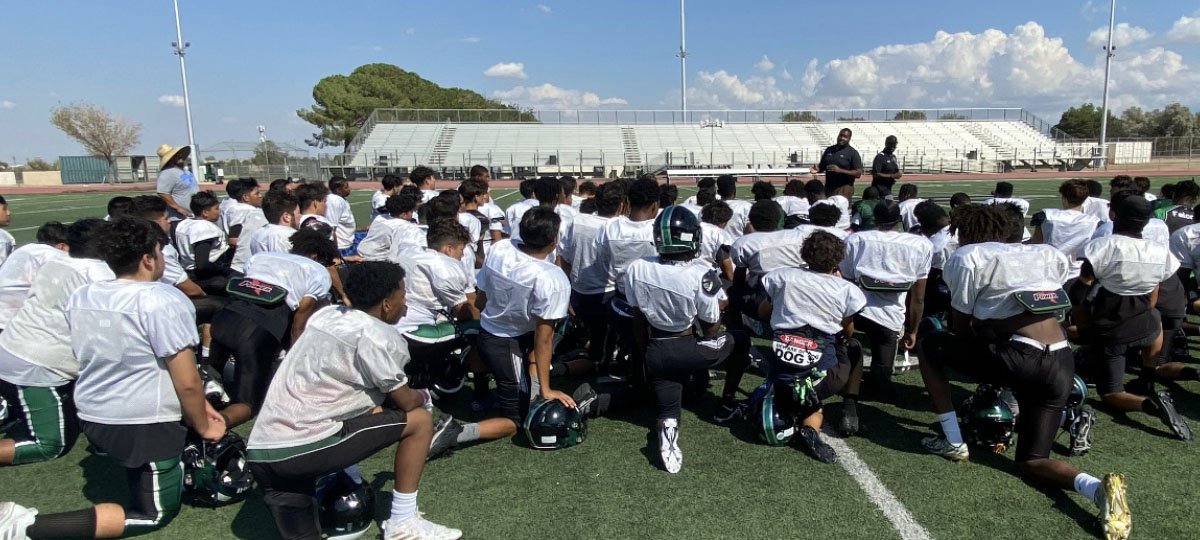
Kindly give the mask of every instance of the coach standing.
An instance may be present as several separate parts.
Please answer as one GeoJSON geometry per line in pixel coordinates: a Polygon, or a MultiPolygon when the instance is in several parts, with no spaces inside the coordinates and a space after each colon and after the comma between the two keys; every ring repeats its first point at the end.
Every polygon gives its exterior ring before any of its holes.
{"type": "Polygon", "coordinates": [[[891,190],[894,185],[903,175],[900,171],[894,152],[898,144],[897,136],[889,135],[885,140],[885,146],[874,159],[871,171],[872,179],[872,186],[876,188],[882,197],[889,198],[891,194],[891,190]]]}
{"type": "Polygon", "coordinates": [[[189,207],[192,196],[199,191],[197,182],[193,173],[185,168],[191,149],[189,145],[176,148],[166,144],[161,144],[157,149],[157,153],[160,159],[160,172],[157,178],[156,193],[168,204],[168,218],[172,221],[181,220],[191,215],[189,207]]]}
{"type": "Polygon", "coordinates": [[[852,129],[844,128],[838,133],[837,144],[826,148],[815,171],[826,173],[825,190],[827,195],[832,194],[839,188],[843,186],[853,186],[855,180],[863,175],[863,166],[860,154],[854,148],[849,146],[852,135],[852,129]]]}

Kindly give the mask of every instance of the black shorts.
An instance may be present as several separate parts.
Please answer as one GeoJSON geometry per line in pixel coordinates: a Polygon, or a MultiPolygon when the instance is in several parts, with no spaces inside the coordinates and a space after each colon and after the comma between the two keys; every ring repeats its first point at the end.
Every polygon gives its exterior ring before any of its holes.
{"type": "Polygon", "coordinates": [[[1016,396],[1021,415],[1016,427],[1017,435],[1016,460],[1020,462],[1048,458],[1056,435],[1062,420],[1062,415],[1073,384],[1074,362],[1071,349],[1067,346],[1054,351],[1015,341],[990,342],[977,337],[967,338],[945,333],[936,333],[925,339],[922,344],[925,361],[950,368],[971,378],[974,382],[996,384],[1010,388],[1016,396]]]}
{"type": "Polygon", "coordinates": [[[126,468],[137,468],[146,464],[180,457],[185,446],[188,429],[180,422],[126,425],[103,424],[80,420],[81,429],[91,444],[126,468]]]}
{"type": "Polygon", "coordinates": [[[124,506],[125,520],[125,534],[130,535],[143,533],[159,529],[168,524],[179,512],[182,501],[184,469],[180,461],[188,429],[178,422],[132,425],[111,425],[82,421],[80,423],[83,432],[95,447],[115,460],[126,469],[125,474],[130,496],[129,503],[124,506]]]}
{"type": "Polygon", "coordinates": [[[500,337],[481,329],[476,346],[480,356],[492,372],[496,385],[497,407],[501,417],[507,418],[521,426],[530,404],[531,394],[530,378],[526,368],[528,354],[533,350],[533,332],[516,337],[500,337]]]}
{"type": "MultiPolygon", "coordinates": [[[[819,379],[814,387],[820,400],[825,400],[841,391],[849,379],[850,372],[854,364],[849,354],[838,354],[837,338],[831,335],[814,332],[825,341],[821,351],[824,358],[836,358],[835,363],[825,368],[825,375],[819,379]]],[[[769,377],[776,388],[790,387],[798,380],[810,375],[812,370],[808,368],[802,368],[779,359],[776,354],[772,354],[769,366],[769,377]]],[[[808,330],[795,329],[797,330],[779,330],[775,332],[784,332],[801,335],[810,335],[808,330]]],[[[861,358],[861,347],[855,342],[857,350],[850,352],[861,358]]]]}
{"type": "Polygon", "coordinates": [[[1111,345],[1099,345],[1087,347],[1086,371],[1091,374],[1096,386],[1097,391],[1101,396],[1125,391],[1123,380],[1126,372],[1127,360],[1131,355],[1137,357],[1142,349],[1151,345],[1158,336],[1153,335],[1130,343],[1111,345]]]}

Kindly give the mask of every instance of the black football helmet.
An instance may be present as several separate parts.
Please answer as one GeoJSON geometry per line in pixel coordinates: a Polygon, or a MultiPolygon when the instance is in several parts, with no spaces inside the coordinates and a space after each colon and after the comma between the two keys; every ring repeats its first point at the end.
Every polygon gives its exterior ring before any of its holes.
{"type": "Polygon", "coordinates": [[[242,501],[253,486],[253,478],[246,464],[246,445],[243,439],[235,433],[229,432],[217,443],[206,442],[191,434],[182,454],[182,462],[184,469],[184,487],[188,494],[198,502],[213,506],[221,506],[242,501]]]}
{"type": "Polygon", "coordinates": [[[1015,417],[1008,403],[1001,397],[1002,387],[986,384],[980,384],[972,395],[963,402],[963,415],[960,419],[963,438],[968,444],[988,448],[997,453],[1005,451],[1012,443],[1015,426],[1015,417]]]}
{"type": "Polygon", "coordinates": [[[340,470],[332,478],[320,494],[319,520],[323,535],[328,540],[354,540],[362,536],[370,527],[375,517],[373,494],[369,484],[356,482],[340,470]]]}
{"type": "Polygon", "coordinates": [[[654,241],[657,253],[661,255],[696,254],[700,252],[702,230],[701,221],[692,211],[682,206],[672,205],[663,209],[655,219],[653,229],[654,241]]]}
{"type": "Polygon", "coordinates": [[[532,406],[524,421],[524,430],[531,447],[538,449],[557,449],[570,447],[583,442],[586,437],[586,420],[578,410],[568,407],[558,400],[543,400],[532,406]]]}

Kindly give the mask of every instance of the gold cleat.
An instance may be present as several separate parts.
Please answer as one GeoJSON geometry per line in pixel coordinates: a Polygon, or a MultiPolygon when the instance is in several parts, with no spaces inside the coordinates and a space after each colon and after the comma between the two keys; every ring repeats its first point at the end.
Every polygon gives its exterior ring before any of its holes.
{"type": "Polygon", "coordinates": [[[1125,540],[1130,537],[1132,526],[1132,520],[1127,497],[1127,488],[1124,475],[1119,473],[1108,473],[1102,480],[1100,507],[1100,518],[1105,540],[1125,540]]]}

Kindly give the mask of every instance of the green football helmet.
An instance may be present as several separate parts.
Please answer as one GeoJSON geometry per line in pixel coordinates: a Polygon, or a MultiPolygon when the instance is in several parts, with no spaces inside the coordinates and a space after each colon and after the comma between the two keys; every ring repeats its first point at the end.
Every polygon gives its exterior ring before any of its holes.
{"type": "Polygon", "coordinates": [[[972,395],[963,401],[963,414],[960,420],[963,438],[969,444],[990,449],[997,453],[1003,452],[1012,445],[1013,434],[1015,425],[1015,418],[1009,406],[1001,397],[1001,387],[987,384],[980,384],[972,395]]]}
{"type": "Polygon", "coordinates": [[[578,410],[568,407],[558,400],[542,400],[532,406],[525,419],[524,431],[532,448],[547,450],[566,448],[582,443],[586,437],[586,420],[578,410]]]}
{"type": "Polygon", "coordinates": [[[184,469],[184,487],[186,492],[198,502],[212,506],[222,506],[242,501],[253,486],[253,478],[246,464],[246,445],[243,439],[235,433],[229,431],[219,442],[211,443],[190,435],[181,458],[184,469]]]}
{"type": "Polygon", "coordinates": [[[662,209],[654,221],[653,232],[654,243],[658,254],[662,255],[675,254],[699,253],[701,246],[702,228],[700,220],[692,211],[682,206],[673,205],[662,209]]]}
{"type": "Polygon", "coordinates": [[[769,388],[761,398],[757,412],[760,420],[760,438],[770,446],[782,446],[787,445],[797,430],[795,417],[778,409],[774,404],[774,388],[769,388]]]}

